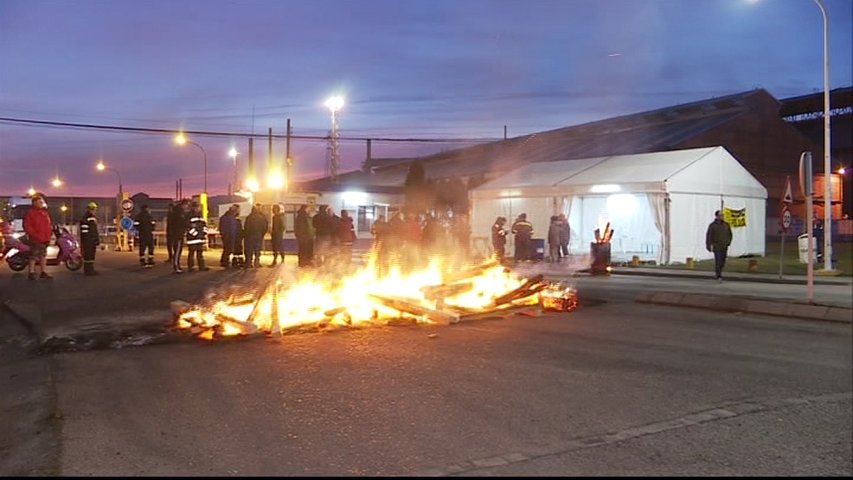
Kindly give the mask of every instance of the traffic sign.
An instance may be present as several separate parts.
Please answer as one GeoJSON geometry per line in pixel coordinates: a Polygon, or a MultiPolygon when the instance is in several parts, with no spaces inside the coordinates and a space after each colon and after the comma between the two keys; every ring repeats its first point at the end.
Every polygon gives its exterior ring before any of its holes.
{"type": "Polygon", "coordinates": [[[133,201],[130,198],[122,200],[121,205],[122,210],[126,213],[131,211],[133,209],[134,205],[133,201]]]}
{"type": "Polygon", "coordinates": [[[791,188],[790,177],[786,177],[785,188],[784,193],[782,198],[782,202],[786,204],[792,204],[793,200],[791,188]]]}
{"type": "Polygon", "coordinates": [[[781,216],[780,220],[780,224],[783,230],[786,234],[788,230],[791,226],[792,220],[792,216],[791,212],[787,207],[783,207],[781,216]]]}
{"type": "Polygon", "coordinates": [[[128,230],[132,229],[133,225],[133,219],[129,217],[123,217],[120,221],[120,225],[124,230],[128,230]]]}

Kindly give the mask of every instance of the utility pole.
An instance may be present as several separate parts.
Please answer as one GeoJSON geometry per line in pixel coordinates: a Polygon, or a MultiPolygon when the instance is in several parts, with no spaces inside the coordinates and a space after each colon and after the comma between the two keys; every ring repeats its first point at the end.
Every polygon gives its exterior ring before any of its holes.
{"type": "Polygon", "coordinates": [[[288,117],[286,125],[286,152],[285,163],[286,167],[285,186],[286,192],[290,193],[292,190],[292,182],[293,184],[292,174],[291,142],[292,129],[291,126],[291,119],[288,117]]]}

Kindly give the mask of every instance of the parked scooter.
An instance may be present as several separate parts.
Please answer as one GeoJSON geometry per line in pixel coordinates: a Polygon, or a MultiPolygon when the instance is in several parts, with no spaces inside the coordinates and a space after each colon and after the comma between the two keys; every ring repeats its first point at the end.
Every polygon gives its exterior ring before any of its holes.
{"type": "MultiPolygon", "coordinates": [[[[66,227],[54,226],[53,231],[56,238],[56,244],[47,246],[46,265],[58,265],[63,262],[68,270],[75,271],[81,268],[83,261],[78,242],[66,227]]],[[[0,258],[5,260],[13,271],[22,271],[29,265],[31,247],[26,243],[24,234],[16,233],[11,223],[6,223],[3,227],[4,246],[0,258]]]]}

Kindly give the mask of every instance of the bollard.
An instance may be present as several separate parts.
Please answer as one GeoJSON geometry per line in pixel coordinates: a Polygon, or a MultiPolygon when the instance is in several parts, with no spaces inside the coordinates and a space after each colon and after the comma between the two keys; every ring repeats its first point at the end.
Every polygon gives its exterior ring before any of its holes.
{"type": "Polygon", "coordinates": [[[759,271],[758,268],[758,263],[756,259],[750,259],[748,265],[748,272],[752,273],[756,273],[759,271]]]}
{"type": "Polygon", "coordinates": [[[633,256],[632,255],[631,266],[634,267],[639,267],[640,265],[640,261],[639,256],[635,256],[637,255],[633,256]]]}
{"type": "Polygon", "coordinates": [[[686,260],[686,268],[691,269],[695,268],[694,267],[694,261],[693,257],[687,257],[686,260]]]}

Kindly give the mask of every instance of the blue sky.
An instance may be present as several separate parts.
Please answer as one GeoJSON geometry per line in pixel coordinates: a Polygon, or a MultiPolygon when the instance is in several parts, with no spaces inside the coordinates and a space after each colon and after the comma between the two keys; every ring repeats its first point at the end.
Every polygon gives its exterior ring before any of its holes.
{"type": "MultiPolygon", "coordinates": [[[[327,136],[331,121],[323,102],[333,93],[346,97],[339,121],[342,144],[342,172],[358,168],[366,155],[366,143],[347,138],[492,139],[525,134],[761,88],[780,99],[823,91],[823,19],[815,0],[235,0],[80,0],[76,1],[0,0],[0,118],[163,129],[265,134],[285,134],[286,119],[291,118],[294,136],[327,136]]],[[[20,195],[29,187],[70,195],[113,195],[117,177],[93,169],[99,158],[120,173],[125,190],[172,197],[179,177],[187,194],[203,185],[203,158],[199,149],[176,146],[169,135],[128,133],[25,125],[0,121],[0,195],[20,195]],[[67,183],[59,189],[48,186],[56,174],[67,183]]],[[[851,86],[853,0],[824,0],[830,19],[831,88],[851,86]]],[[[234,165],[225,152],[235,144],[245,163],[246,135],[230,137],[193,136],[208,154],[208,189],[211,194],[225,193],[234,165]]],[[[326,142],[306,139],[291,143],[297,180],[322,176],[326,167],[326,142]]],[[[416,155],[467,144],[463,142],[375,142],[372,146],[373,157],[416,155]]],[[[266,162],[267,140],[255,139],[255,157],[261,173],[266,162]]],[[[277,139],[272,150],[281,156],[285,143],[277,139]]]]}

